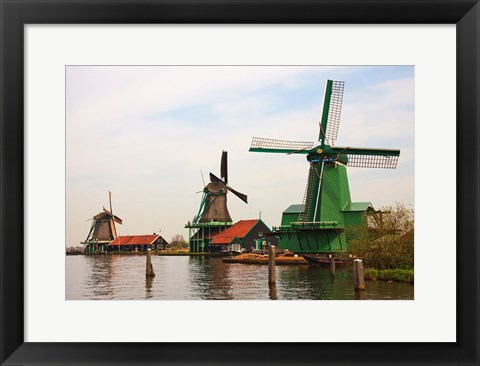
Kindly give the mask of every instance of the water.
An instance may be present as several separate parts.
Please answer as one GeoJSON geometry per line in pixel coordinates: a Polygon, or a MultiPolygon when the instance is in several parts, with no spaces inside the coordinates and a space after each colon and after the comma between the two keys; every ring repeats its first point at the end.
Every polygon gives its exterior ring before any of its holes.
{"type": "Polygon", "coordinates": [[[344,300],[356,299],[360,296],[365,299],[414,299],[414,286],[407,283],[376,281],[366,281],[366,292],[356,293],[353,288],[353,276],[350,270],[337,269],[336,278],[332,279],[327,268],[311,267],[307,265],[276,266],[276,286],[269,286],[267,282],[268,274],[266,265],[227,264],[222,262],[222,258],[203,256],[152,256],[152,263],[156,276],[152,279],[145,279],[146,256],[140,255],[127,255],[89,256],[66,256],[66,300],[118,299],[133,300],[149,299],[160,300],[205,300],[218,299],[245,300],[249,299],[262,300],[274,299],[285,300],[304,299],[325,300],[329,299],[344,300]]]}

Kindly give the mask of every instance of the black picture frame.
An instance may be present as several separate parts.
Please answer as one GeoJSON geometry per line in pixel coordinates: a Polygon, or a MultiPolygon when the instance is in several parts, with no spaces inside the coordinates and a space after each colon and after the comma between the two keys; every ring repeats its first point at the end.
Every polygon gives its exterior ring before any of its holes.
{"type": "MultiPolygon", "coordinates": [[[[49,0],[0,0],[1,27],[0,50],[1,59],[0,130],[1,145],[0,186],[0,257],[1,261],[0,330],[0,361],[2,365],[64,365],[149,364],[172,365],[202,364],[253,365],[359,364],[412,365],[442,364],[449,365],[479,365],[479,217],[479,108],[480,6],[477,0],[387,0],[381,1],[347,0],[308,1],[278,0],[247,1],[225,0],[152,0],[126,1],[90,0],[61,1],[49,0]],[[456,216],[457,300],[457,342],[453,343],[170,343],[24,343],[24,123],[24,24],[96,24],[196,23],[277,23],[395,24],[436,24],[443,23],[456,24],[457,100],[456,142],[457,208],[456,216]]],[[[440,159],[444,149],[445,141],[438,141],[439,152],[431,152],[440,159]]]]}

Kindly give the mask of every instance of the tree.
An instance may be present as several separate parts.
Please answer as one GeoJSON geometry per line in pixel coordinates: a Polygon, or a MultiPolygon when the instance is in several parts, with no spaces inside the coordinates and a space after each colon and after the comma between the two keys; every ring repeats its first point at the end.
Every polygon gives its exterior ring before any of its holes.
{"type": "Polygon", "coordinates": [[[349,253],[361,258],[365,263],[366,267],[381,269],[392,269],[396,268],[411,269],[414,265],[414,210],[407,208],[404,204],[396,202],[395,206],[384,207],[378,212],[368,217],[368,229],[356,234],[349,246],[349,253]]]}
{"type": "Polygon", "coordinates": [[[377,232],[377,236],[388,235],[404,235],[414,228],[414,213],[413,209],[409,209],[402,203],[396,202],[394,206],[383,207],[379,212],[368,216],[368,226],[370,232],[377,232]]]}
{"type": "Polygon", "coordinates": [[[170,246],[173,248],[188,248],[188,243],[185,239],[183,235],[179,234],[176,234],[172,236],[172,238],[170,242],[170,246]]]}

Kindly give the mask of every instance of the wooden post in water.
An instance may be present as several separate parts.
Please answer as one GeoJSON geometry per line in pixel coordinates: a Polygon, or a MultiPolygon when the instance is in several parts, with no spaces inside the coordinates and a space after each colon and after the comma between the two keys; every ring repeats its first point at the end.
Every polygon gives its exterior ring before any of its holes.
{"type": "Polygon", "coordinates": [[[364,268],[363,261],[360,259],[355,259],[353,263],[354,286],[354,287],[356,291],[361,291],[365,290],[364,275],[364,268]]]}
{"type": "Polygon", "coordinates": [[[330,274],[333,278],[334,277],[336,276],[335,259],[333,255],[329,255],[330,269],[330,274]]]}
{"type": "Polygon", "coordinates": [[[152,264],[151,259],[151,250],[149,247],[147,250],[146,273],[146,277],[154,277],[155,275],[152,264]]]}
{"type": "Polygon", "coordinates": [[[273,285],[276,281],[275,280],[275,268],[276,262],[275,258],[276,254],[276,248],[274,245],[270,245],[268,253],[268,283],[273,285]]]}

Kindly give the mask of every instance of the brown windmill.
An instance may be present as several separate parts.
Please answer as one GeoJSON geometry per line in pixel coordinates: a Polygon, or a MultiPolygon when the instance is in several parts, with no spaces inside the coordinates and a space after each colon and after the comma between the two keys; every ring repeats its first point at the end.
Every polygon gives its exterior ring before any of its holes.
{"type": "Polygon", "coordinates": [[[109,192],[109,196],[110,210],[108,210],[103,207],[103,211],[93,217],[91,227],[86,239],[82,244],[86,245],[85,251],[90,253],[99,252],[104,252],[109,243],[117,237],[117,233],[115,223],[122,224],[122,219],[114,215],[112,208],[111,192],[109,192]]]}
{"type": "Polygon", "coordinates": [[[227,191],[230,191],[247,204],[247,195],[241,193],[235,190],[228,185],[228,174],[227,151],[222,151],[221,164],[221,179],[210,172],[210,183],[204,188],[202,201],[199,212],[203,210],[202,214],[199,217],[198,222],[233,222],[227,208],[227,191]]]}
{"type": "Polygon", "coordinates": [[[198,213],[194,218],[192,223],[189,223],[185,226],[191,230],[190,235],[190,251],[195,252],[207,250],[212,237],[219,232],[232,225],[232,220],[227,207],[227,192],[231,192],[247,204],[247,195],[239,192],[228,185],[228,174],[227,151],[222,151],[220,172],[221,179],[210,172],[210,182],[203,188],[203,195],[198,213]]]}

